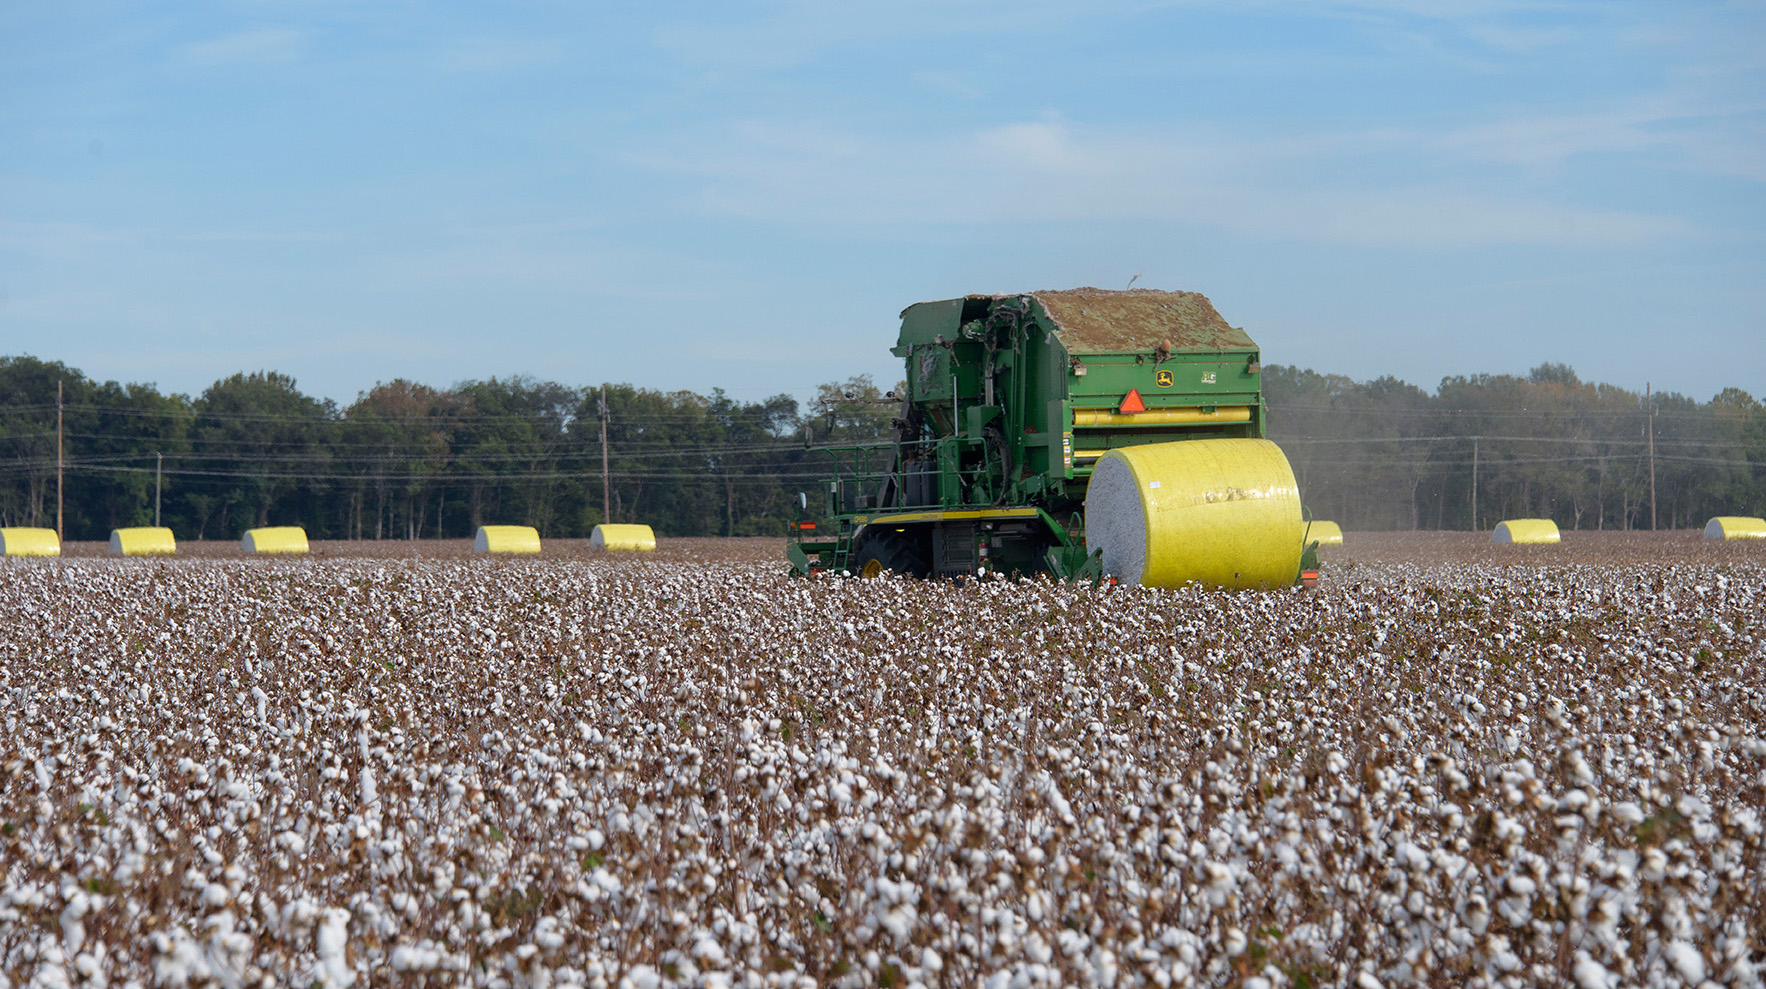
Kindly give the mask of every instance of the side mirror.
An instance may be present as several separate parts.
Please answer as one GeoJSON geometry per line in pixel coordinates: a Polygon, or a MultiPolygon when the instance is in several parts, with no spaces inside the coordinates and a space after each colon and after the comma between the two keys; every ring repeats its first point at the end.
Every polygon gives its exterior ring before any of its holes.
{"type": "Polygon", "coordinates": [[[801,510],[807,511],[807,492],[800,491],[798,494],[799,505],[801,510]]]}

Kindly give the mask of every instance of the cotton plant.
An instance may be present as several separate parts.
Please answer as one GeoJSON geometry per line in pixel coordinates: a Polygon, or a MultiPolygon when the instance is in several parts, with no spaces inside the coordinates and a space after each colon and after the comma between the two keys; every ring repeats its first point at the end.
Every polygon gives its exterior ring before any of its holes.
{"type": "Polygon", "coordinates": [[[1531,568],[1480,559],[1357,567],[1308,592],[1080,587],[1026,579],[952,583],[786,577],[779,566],[733,559],[476,561],[415,559],[46,561],[0,568],[0,685],[8,702],[0,751],[0,986],[482,985],[487,986],[1288,986],[1759,985],[1766,926],[1760,885],[1766,782],[1766,648],[1758,634],[1766,571],[1734,561],[1531,568]]]}

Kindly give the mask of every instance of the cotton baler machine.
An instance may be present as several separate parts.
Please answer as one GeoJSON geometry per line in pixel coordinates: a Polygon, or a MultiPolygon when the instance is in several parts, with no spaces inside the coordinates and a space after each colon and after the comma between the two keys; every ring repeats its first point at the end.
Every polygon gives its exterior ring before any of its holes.
{"type": "Polygon", "coordinates": [[[1305,524],[1293,473],[1281,449],[1266,439],[1258,346],[1198,293],[1083,289],[924,302],[906,308],[894,353],[905,360],[906,390],[892,443],[826,448],[839,467],[827,486],[827,513],[819,520],[802,519],[786,552],[797,572],[846,571],[868,576],[887,570],[922,577],[1048,572],[1059,578],[1103,577],[1160,587],[1192,581],[1227,587],[1282,586],[1316,575],[1315,546],[1305,546],[1305,524]]]}

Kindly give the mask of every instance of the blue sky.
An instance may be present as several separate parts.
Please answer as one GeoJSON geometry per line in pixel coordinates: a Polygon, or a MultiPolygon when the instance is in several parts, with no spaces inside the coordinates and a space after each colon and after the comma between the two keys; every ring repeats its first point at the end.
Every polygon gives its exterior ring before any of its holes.
{"type": "Polygon", "coordinates": [[[751,400],[865,372],[893,384],[896,313],[918,299],[1082,285],[1200,290],[1263,346],[1265,360],[1368,379],[1390,373],[1431,389],[1445,376],[1569,362],[1584,378],[1708,397],[1728,385],[1766,396],[1766,4],[1698,2],[1428,0],[1183,2],[611,3],[286,2],[72,3],[0,5],[0,352],[64,360],[93,375],[194,393],[234,370],[284,370],[308,392],[347,402],[377,382],[401,376],[436,385],[493,375],[727,392],[751,400]]]}

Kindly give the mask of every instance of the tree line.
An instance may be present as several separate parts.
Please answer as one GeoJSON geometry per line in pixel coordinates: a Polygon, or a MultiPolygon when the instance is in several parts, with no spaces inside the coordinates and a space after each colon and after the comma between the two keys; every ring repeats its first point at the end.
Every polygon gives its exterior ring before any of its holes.
{"type": "MultiPolygon", "coordinates": [[[[113,528],[162,522],[183,539],[234,539],[253,525],[300,524],[319,539],[464,538],[486,523],[531,524],[549,538],[582,537],[604,521],[642,521],[665,535],[783,535],[798,515],[798,491],[810,492],[812,514],[836,460],[822,446],[882,440],[900,409],[866,376],[822,384],[806,407],[787,394],[755,402],[616,384],[583,388],[520,377],[467,381],[444,390],[400,379],[375,386],[346,407],[301,393],[292,377],[272,372],[231,375],[192,398],[143,385],[91,380],[76,368],[30,357],[0,357],[0,525],[55,525],[59,435],[63,526],[68,540],[102,540],[113,528]]],[[[1568,366],[1547,364],[1525,376],[1448,377],[1433,394],[1391,377],[1366,382],[1271,364],[1263,372],[1270,435],[1286,449],[1310,511],[1352,529],[1466,529],[1513,516],[1551,517],[1565,528],[1650,528],[1648,433],[1653,428],[1657,520],[1661,528],[1701,525],[1710,515],[1766,512],[1766,413],[1749,394],[1730,388],[1703,404],[1676,394],[1641,395],[1611,386],[1582,383],[1568,366]]]]}
{"type": "Polygon", "coordinates": [[[1569,365],[1546,363],[1524,376],[1483,374],[1445,378],[1433,393],[1389,376],[1363,383],[1292,367],[1270,366],[1263,371],[1270,437],[1282,445],[1296,473],[1303,500],[1316,517],[1335,520],[1349,530],[1489,529],[1504,518],[1551,518],[1563,529],[1673,529],[1703,526],[1712,515],[1766,515],[1766,409],[1745,391],[1729,387],[1704,404],[1678,393],[1642,393],[1581,380],[1569,365]]]}

